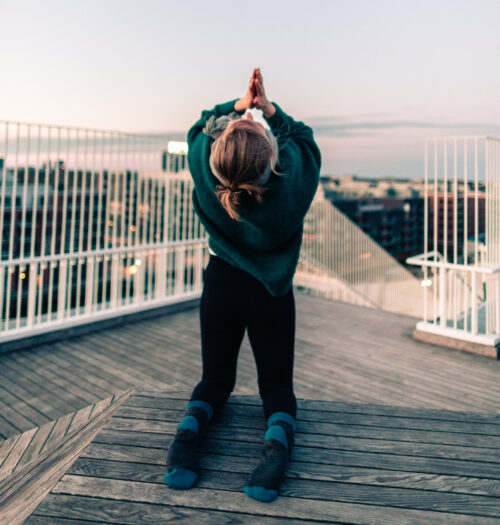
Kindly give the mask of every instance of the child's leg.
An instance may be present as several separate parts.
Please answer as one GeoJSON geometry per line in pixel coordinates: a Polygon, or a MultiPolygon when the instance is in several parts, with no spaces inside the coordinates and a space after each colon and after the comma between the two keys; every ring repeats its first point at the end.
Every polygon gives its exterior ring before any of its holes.
{"type": "Polygon", "coordinates": [[[255,357],[258,374],[259,391],[262,399],[267,428],[264,439],[264,447],[259,464],[252,473],[244,488],[245,493],[251,497],[263,501],[270,501],[276,498],[288,461],[291,457],[294,440],[297,404],[293,389],[293,374],[295,327],[295,303],[292,287],[287,294],[278,298],[273,297],[266,291],[261,289],[248,316],[248,335],[255,357]]]}
{"type": "Polygon", "coordinates": [[[201,381],[194,388],[184,416],[178,428],[176,435],[168,453],[165,480],[172,488],[191,488],[197,480],[198,471],[200,442],[201,435],[211,419],[222,408],[233,389],[236,379],[237,358],[245,330],[243,310],[240,306],[241,292],[221,265],[211,260],[204,273],[205,280],[200,305],[200,318],[203,373],[201,381]]]}

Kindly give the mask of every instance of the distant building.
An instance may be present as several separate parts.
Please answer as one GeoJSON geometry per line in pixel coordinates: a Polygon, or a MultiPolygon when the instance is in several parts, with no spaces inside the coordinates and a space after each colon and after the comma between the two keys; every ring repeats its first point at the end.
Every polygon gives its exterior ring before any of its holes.
{"type": "MultiPolygon", "coordinates": [[[[338,177],[322,176],[321,183],[325,197],[359,225],[363,230],[402,263],[409,256],[424,252],[424,223],[425,187],[423,179],[366,178],[353,175],[338,177]]],[[[458,245],[458,259],[463,258],[461,247],[469,242],[464,237],[470,238],[475,232],[476,228],[479,234],[485,233],[485,213],[484,182],[478,182],[478,198],[475,200],[473,183],[469,182],[457,181],[456,227],[454,221],[455,200],[453,192],[454,180],[438,181],[436,195],[434,191],[435,187],[430,187],[427,194],[428,210],[428,251],[436,249],[444,255],[445,208],[447,208],[447,245],[448,259],[454,242],[455,227],[458,245]],[[433,242],[434,220],[436,220],[438,242],[436,247],[433,242]],[[468,206],[464,205],[464,191],[470,192],[467,198],[468,206]],[[477,224],[475,219],[476,203],[477,202],[477,224]],[[467,224],[467,232],[465,232],[465,220],[467,224]]]]}
{"type": "Polygon", "coordinates": [[[356,223],[366,233],[399,261],[404,262],[407,257],[423,251],[423,199],[417,197],[402,199],[393,198],[373,199],[345,199],[333,200],[332,203],[356,223]]]}

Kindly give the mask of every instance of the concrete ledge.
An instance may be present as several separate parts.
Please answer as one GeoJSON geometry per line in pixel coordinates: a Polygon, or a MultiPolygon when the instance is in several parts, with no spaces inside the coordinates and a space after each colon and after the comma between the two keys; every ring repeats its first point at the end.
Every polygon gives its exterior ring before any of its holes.
{"type": "Polygon", "coordinates": [[[86,324],[77,325],[62,329],[56,330],[25,338],[6,342],[0,344],[0,354],[42,345],[69,338],[88,334],[94,332],[122,325],[126,323],[137,322],[147,319],[170,314],[197,307],[199,306],[200,298],[196,298],[181,302],[158,307],[99,320],[86,324]]]}
{"type": "Polygon", "coordinates": [[[458,350],[465,351],[496,359],[500,359],[500,346],[495,346],[482,344],[469,341],[466,341],[451,337],[436,334],[421,330],[415,329],[412,334],[413,338],[424,342],[440,346],[444,346],[458,350]]]}

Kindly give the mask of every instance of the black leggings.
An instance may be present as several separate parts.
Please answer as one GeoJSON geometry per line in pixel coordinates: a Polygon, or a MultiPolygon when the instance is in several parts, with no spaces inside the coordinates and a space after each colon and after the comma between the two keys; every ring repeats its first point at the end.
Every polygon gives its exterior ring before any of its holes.
{"type": "Polygon", "coordinates": [[[246,329],[257,366],[259,393],[263,403],[264,414],[267,419],[273,412],[284,411],[296,418],[297,403],[293,390],[293,371],[295,328],[295,301],[292,287],[283,297],[273,297],[261,282],[248,273],[233,266],[217,256],[210,255],[209,263],[203,272],[204,284],[200,305],[200,321],[203,371],[202,378],[192,392],[191,400],[205,400],[213,405],[215,413],[219,411],[228,399],[235,385],[238,354],[246,329]]]}

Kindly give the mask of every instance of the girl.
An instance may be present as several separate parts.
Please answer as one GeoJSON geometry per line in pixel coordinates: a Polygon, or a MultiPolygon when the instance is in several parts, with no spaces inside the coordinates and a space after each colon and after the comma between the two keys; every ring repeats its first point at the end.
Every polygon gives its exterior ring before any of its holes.
{"type": "Polygon", "coordinates": [[[287,115],[277,104],[266,99],[261,71],[257,67],[252,74],[246,95],[203,111],[200,118],[188,131],[188,165],[194,181],[193,206],[209,236],[209,262],[203,273],[204,285],[200,303],[200,317],[203,372],[201,380],[194,389],[168,453],[165,480],[171,488],[186,489],[192,487],[198,476],[199,453],[203,431],[213,416],[221,410],[234,388],[238,353],[246,328],[257,366],[259,391],[267,424],[260,461],[242,489],[249,496],[262,502],[275,499],[294,444],[297,403],[293,389],[293,372],[295,325],[295,304],[292,285],[301,247],[304,219],[318,186],[321,156],[311,128],[287,115]],[[270,130],[254,120],[246,109],[261,109],[270,130]]]}

